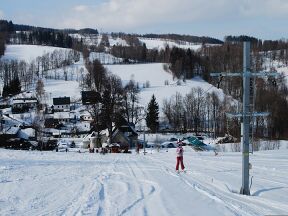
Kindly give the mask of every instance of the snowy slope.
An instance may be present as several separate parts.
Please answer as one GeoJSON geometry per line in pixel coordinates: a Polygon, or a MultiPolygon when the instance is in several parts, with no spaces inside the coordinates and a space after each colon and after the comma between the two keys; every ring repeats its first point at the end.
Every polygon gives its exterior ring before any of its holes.
{"type": "Polygon", "coordinates": [[[189,48],[192,50],[197,50],[201,48],[203,46],[200,44],[191,43],[184,41],[180,41],[180,43],[178,43],[175,41],[170,40],[166,39],[154,38],[145,38],[139,37],[139,39],[141,42],[146,44],[147,49],[159,49],[157,50],[166,49],[164,48],[168,45],[171,49],[171,47],[178,47],[183,49],[187,49],[189,48]]]}
{"type": "Polygon", "coordinates": [[[109,35],[108,37],[110,46],[115,46],[113,45],[120,46],[128,46],[127,42],[121,38],[117,37],[118,38],[114,38],[109,35]]]}
{"type": "MultiPolygon", "coordinates": [[[[192,80],[187,80],[186,83],[181,82],[181,85],[177,85],[177,80],[174,80],[172,74],[164,70],[162,63],[156,63],[152,64],[140,64],[118,65],[107,65],[105,66],[108,70],[117,75],[122,79],[124,86],[130,79],[134,79],[138,83],[140,88],[142,89],[140,93],[140,102],[143,106],[147,106],[153,94],[154,94],[160,106],[160,112],[164,98],[169,98],[179,92],[184,96],[191,91],[192,87],[196,88],[198,87],[202,88],[205,92],[210,92],[214,91],[223,99],[224,95],[221,89],[217,89],[208,83],[197,77],[192,80]],[[149,82],[150,88],[141,88],[149,82]],[[165,81],[167,81],[169,85],[164,85],[165,81]]],[[[82,57],[79,62],[64,68],[54,69],[47,72],[49,80],[45,81],[44,84],[47,99],[51,104],[51,97],[68,96],[75,98],[80,98],[79,81],[84,77],[87,72],[82,57]],[[67,74],[65,79],[64,72],[67,74]]],[[[56,49],[64,49],[61,48],[29,45],[8,45],[7,50],[3,59],[14,59],[30,61],[42,55],[46,52],[52,52],[56,49]]],[[[122,61],[122,59],[116,58],[109,54],[92,52],[90,58],[92,60],[97,58],[104,64],[110,64],[116,62],[122,61]]]]}
{"type": "Polygon", "coordinates": [[[98,59],[101,63],[105,65],[106,64],[118,64],[124,61],[123,60],[122,58],[118,58],[110,54],[101,52],[91,52],[89,57],[90,61],[92,61],[96,59],[98,59]]]}
{"type": "Polygon", "coordinates": [[[51,106],[53,103],[53,98],[60,97],[65,97],[63,96],[69,97],[74,100],[75,99],[81,99],[81,90],[79,87],[79,83],[76,81],[71,81],[57,80],[53,80],[49,79],[44,81],[44,88],[47,95],[47,98],[46,103],[50,104],[51,106]]]}
{"type": "Polygon", "coordinates": [[[168,99],[174,95],[178,92],[184,96],[191,91],[192,86],[194,88],[201,87],[206,93],[210,93],[214,91],[219,95],[220,99],[224,99],[224,94],[222,90],[215,87],[198,77],[191,80],[187,80],[186,83],[181,82],[181,85],[177,85],[177,79],[173,80],[172,74],[165,71],[162,63],[156,63],[154,64],[116,65],[107,65],[106,68],[113,73],[119,76],[122,80],[125,85],[128,81],[132,79],[138,82],[140,89],[148,81],[151,87],[147,88],[143,88],[140,93],[140,101],[143,106],[147,106],[153,94],[154,94],[159,105],[161,111],[163,101],[166,97],[168,99]],[[165,81],[168,81],[169,85],[165,85],[165,81]]]}
{"type": "Polygon", "coordinates": [[[197,153],[186,147],[184,157],[187,173],[175,174],[175,149],[164,151],[150,153],[146,155],[126,154],[109,154],[105,155],[82,153],[33,152],[0,150],[0,215],[106,215],[153,215],[158,216],[193,215],[222,216],[245,215],[288,215],[288,178],[287,174],[288,164],[288,150],[259,152],[250,155],[253,167],[250,173],[253,177],[253,183],[251,189],[251,196],[238,195],[241,185],[241,155],[237,153],[223,153],[216,157],[211,153],[197,153]]]}
{"type": "Polygon", "coordinates": [[[48,46],[28,45],[7,45],[5,52],[5,55],[0,59],[9,60],[23,60],[27,62],[28,63],[34,60],[38,57],[40,56],[40,57],[47,53],[51,53],[55,50],[68,50],[70,49],[55,47],[48,46]]]}
{"type": "MultiPolygon", "coordinates": [[[[102,35],[101,34],[97,35],[90,34],[80,34],[76,33],[78,34],[70,34],[71,37],[76,39],[81,40],[81,38],[85,45],[99,45],[101,41],[102,37],[102,35]]],[[[108,35],[108,38],[110,46],[114,46],[114,45],[118,46],[119,45],[124,46],[128,46],[127,42],[124,40],[118,37],[114,38],[110,35],[108,35]]]]}
{"type": "Polygon", "coordinates": [[[81,34],[75,33],[77,34],[70,34],[68,35],[72,37],[73,38],[78,39],[80,41],[82,38],[82,42],[87,45],[95,45],[100,44],[102,37],[102,35],[88,34],[81,34]]]}

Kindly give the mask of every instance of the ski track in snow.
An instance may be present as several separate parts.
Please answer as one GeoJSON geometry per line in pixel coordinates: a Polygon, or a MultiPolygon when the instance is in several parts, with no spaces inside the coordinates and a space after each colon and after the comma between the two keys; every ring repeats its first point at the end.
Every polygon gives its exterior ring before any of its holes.
{"type": "Polygon", "coordinates": [[[128,154],[110,154],[106,155],[69,153],[10,151],[0,149],[0,215],[95,215],[99,216],[106,215],[169,215],[231,215],[240,216],[276,214],[288,214],[287,198],[288,186],[286,172],[288,159],[283,152],[278,158],[268,154],[256,154],[251,157],[253,168],[251,173],[254,177],[250,196],[238,195],[241,184],[241,154],[224,154],[216,157],[209,153],[185,152],[184,163],[187,169],[186,173],[176,174],[175,169],[175,152],[171,151],[144,155],[128,154]]]}

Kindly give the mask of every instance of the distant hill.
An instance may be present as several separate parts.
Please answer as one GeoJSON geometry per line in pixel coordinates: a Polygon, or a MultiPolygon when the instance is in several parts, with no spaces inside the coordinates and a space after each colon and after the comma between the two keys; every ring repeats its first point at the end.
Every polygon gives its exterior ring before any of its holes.
{"type": "Polygon", "coordinates": [[[97,29],[87,28],[77,30],[75,29],[60,29],[46,28],[33,26],[27,25],[18,24],[14,24],[14,31],[28,31],[37,30],[50,31],[54,31],[59,32],[57,31],[64,32],[70,34],[70,33],[75,34],[75,33],[84,34],[98,34],[98,30],[97,29]]]}
{"type": "Polygon", "coordinates": [[[225,42],[238,42],[249,41],[253,43],[257,43],[259,40],[260,39],[251,36],[243,35],[238,36],[234,36],[228,35],[230,36],[225,36],[225,42]]]}

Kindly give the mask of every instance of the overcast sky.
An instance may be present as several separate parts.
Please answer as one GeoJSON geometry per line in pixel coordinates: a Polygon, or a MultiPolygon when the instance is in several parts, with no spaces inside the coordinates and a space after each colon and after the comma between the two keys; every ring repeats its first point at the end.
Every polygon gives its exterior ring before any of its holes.
{"type": "Polygon", "coordinates": [[[0,19],[12,20],[12,23],[34,25],[43,27],[60,28],[96,28],[102,32],[118,32],[120,31],[130,33],[170,33],[187,34],[199,36],[209,36],[221,39],[226,35],[241,35],[243,34],[257,37],[263,39],[275,39],[288,38],[288,0],[45,0],[0,0],[0,19]]]}

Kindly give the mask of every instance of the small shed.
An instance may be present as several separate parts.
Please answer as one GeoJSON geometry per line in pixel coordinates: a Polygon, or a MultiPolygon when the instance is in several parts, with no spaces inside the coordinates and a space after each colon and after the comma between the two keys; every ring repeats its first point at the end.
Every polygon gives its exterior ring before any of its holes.
{"type": "Polygon", "coordinates": [[[112,138],[111,142],[114,143],[118,143],[120,144],[120,148],[128,151],[129,148],[132,148],[136,146],[138,141],[138,134],[133,126],[133,125],[126,123],[128,124],[122,124],[121,126],[115,127],[112,133],[112,138]]]}

